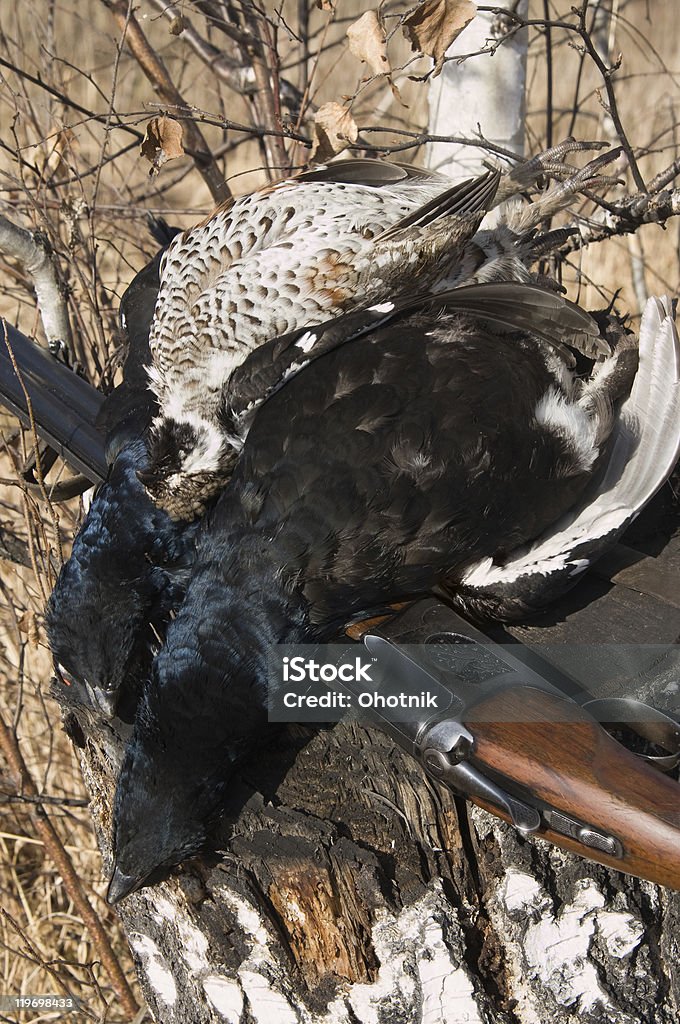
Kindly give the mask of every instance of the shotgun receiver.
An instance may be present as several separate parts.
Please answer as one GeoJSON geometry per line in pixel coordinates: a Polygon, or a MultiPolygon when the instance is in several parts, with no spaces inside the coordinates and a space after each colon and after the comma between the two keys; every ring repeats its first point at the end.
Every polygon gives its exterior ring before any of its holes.
{"type": "MultiPolygon", "coordinates": [[[[517,828],[524,835],[534,835],[605,865],[680,890],[680,785],[615,740],[578,702],[505,648],[497,644],[437,600],[422,600],[364,632],[361,638],[372,657],[377,687],[435,692],[439,710],[402,721],[372,706],[369,717],[424,766],[429,775],[517,828]]],[[[358,696],[366,683],[341,685],[358,696]]]]}

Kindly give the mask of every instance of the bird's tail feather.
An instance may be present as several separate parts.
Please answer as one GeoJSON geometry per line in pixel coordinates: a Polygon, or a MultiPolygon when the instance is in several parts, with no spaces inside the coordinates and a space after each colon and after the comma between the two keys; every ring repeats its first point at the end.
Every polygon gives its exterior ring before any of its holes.
{"type": "Polygon", "coordinates": [[[457,183],[439,195],[420,206],[402,218],[379,236],[380,243],[399,235],[402,231],[416,227],[424,227],[445,217],[478,213],[489,209],[496,193],[500,179],[500,171],[490,171],[483,175],[457,183]]]}
{"type": "Polygon", "coordinates": [[[454,310],[483,318],[515,331],[524,330],[558,348],[566,344],[577,348],[594,347],[598,354],[609,355],[610,349],[605,340],[600,337],[600,331],[595,322],[586,312],[557,293],[533,285],[499,282],[459,288],[436,296],[444,301],[448,310],[454,310]]]}
{"type": "Polygon", "coordinates": [[[680,339],[673,319],[670,300],[664,297],[648,299],[641,323],[639,346],[639,367],[630,395],[623,404],[618,421],[618,435],[614,440],[623,448],[631,436],[636,437],[636,447],[620,479],[626,483],[622,497],[633,509],[640,510],[667,478],[680,457],[680,339]]]}

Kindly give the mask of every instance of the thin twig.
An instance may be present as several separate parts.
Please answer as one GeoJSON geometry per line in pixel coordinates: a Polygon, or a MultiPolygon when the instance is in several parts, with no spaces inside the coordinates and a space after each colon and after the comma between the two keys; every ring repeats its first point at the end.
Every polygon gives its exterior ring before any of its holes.
{"type": "MultiPolygon", "coordinates": [[[[0,67],[4,67],[26,81],[30,82],[60,101],[66,108],[76,110],[86,116],[89,120],[101,123],[107,123],[109,119],[109,114],[98,114],[80,104],[67,95],[15,65],[0,56],[0,67]]],[[[119,118],[116,123],[117,127],[133,135],[141,142],[144,135],[136,129],[124,123],[119,118]]]]}
{"type": "Polygon", "coordinates": [[[546,67],[546,146],[547,150],[552,147],[553,131],[553,73],[552,30],[548,20],[550,15],[549,4],[549,0],[543,0],[544,11],[546,20],[545,39],[546,67]]]}
{"type": "Polygon", "coordinates": [[[624,130],[618,109],[613,83],[613,77],[620,65],[620,59],[616,61],[609,68],[605,63],[598,52],[586,23],[588,4],[587,0],[580,7],[571,9],[579,16],[578,33],[588,54],[598,69],[603,79],[608,100],[607,108],[615,128],[618,140],[626,155],[636,187],[642,192],[648,191],[640,171],[631,145],[624,130]]]}
{"type": "MultiPolygon", "coordinates": [[[[152,48],[133,13],[128,17],[128,7],[127,0],[100,0],[113,15],[127,44],[144,73],[162,100],[166,103],[183,108],[187,105],[171,78],[164,64],[152,48]]],[[[207,143],[197,125],[189,120],[186,125],[187,140],[193,151],[196,166],[207,186],[214,201],[218,204],[231,198],[231,192],[214,160],[207,143]]]]}
{"type": "MultiPolygon", "coordinates": [[[[138,1006],[100,919],[91,905],[71,860],[59,836],[41,804],[37,802],[27,808],[31,823],[43,842],[48,853],[60,874],[67,892],[97,948],[101,960],[109,976],[113,988],[125,1013],[132,1017],[138,1012],[138,1006]]],[[[8,763],[9,774],[16,792],[26,794],[30,797],[38,797],[38,792],[20,750],[17,738],[0,713],[0,750],[8,763]]]]}
{"type": "MultiPolygon", "coordinates": [[[[59,989],[63,992],[66,997],[74,998],[72,991],[63,980],[60,971],[56,969],[54,961],[47,961],[29,937],[26,932],[10,913],[4,908],[0,908],[0,914],[10,925],[24,944],[24,949],[14,951],[43,970],[52,978],[59,989]]],[[[95,1019],[94,1013],[86,1008],[81,1006],[80,1012],[90,1019],[95,1019]]]]}

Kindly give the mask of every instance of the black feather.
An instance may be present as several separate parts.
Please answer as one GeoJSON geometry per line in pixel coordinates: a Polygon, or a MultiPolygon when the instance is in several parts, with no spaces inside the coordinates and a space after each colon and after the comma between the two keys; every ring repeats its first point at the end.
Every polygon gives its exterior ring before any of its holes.
{"type": "MultiPolygon", "coordinates": [[[[71,557],[62,569],[46,609],[46,627],[55,664],[61,666],[62,682],[74,684],[84,703],[94,704],[95,710],[111,715],[115,707],[121,717],[131,720],[144,678],[148,678],[154,654],[172,611],[180,605],[193,556],[194,527],[180,527],[152,504],[136,474],[146,465],[146,447],[141,440],[128,445],[118,456],[107,482],[98,491],[73,545],[71,557]]],[[[65,703],[73,702],[74,690],[64,690],[65,703]]]]}

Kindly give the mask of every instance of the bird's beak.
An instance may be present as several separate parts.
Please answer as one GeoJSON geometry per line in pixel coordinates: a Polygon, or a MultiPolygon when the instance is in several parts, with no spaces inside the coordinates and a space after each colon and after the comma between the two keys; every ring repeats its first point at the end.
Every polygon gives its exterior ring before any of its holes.
{"type": "Polygon", "coordinates": [[[138,479],[143,486],[147,487],[157,482],[158,476],[156,472],[147,470],[137,470],[136,475],[138,479]]]}
{"type": "Polygon", "coordinates": [[[118,693],[114,690],[107,690],[100,687],[94,687],[91,695],[95,706],[98,707],[105,719],[111,719],[115,717],[118,693]]]}
{"type": "Polygon", "coordinates": [[[114,905],[141,887],[146,879],[124,874],[116,865],[109,883],[106,899],[109,904],[114,905]]]}

